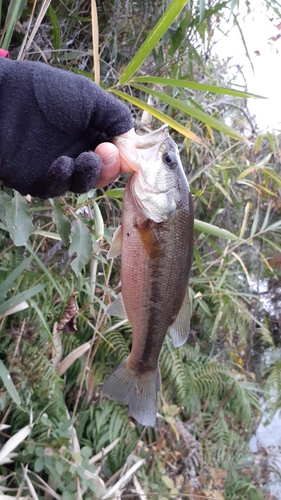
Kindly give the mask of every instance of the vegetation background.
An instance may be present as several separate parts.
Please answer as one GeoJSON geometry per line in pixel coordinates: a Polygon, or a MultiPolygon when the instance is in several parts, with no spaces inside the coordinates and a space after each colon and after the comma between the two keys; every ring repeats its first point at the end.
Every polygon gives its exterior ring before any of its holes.
{"type": "MultiPolygon", "coordinates": [[[[81,196],[68,195],[52,200],[27,199],[3,187],[0,196],[0,244],[1,266],[0,291],[0,498],[33,499],[150,498],[227,499],[271,499],[270,485],[280,479],[280,473],[275,466],[275,453],[260,449],[254,455],[249,448],[249,442],[263,414],[270,420],[281,405],[280,306],[281,227],[280,214],[280,137],[272,133],[258,134],[254,118],[248,113],[247,98],[255,98],[237,80],[242,74],[241,66],[233,67],[230,56],[226,61],[215,56],[216,32],[224,36],[234,23],[245,43],[240,23],[242,3],[249,13],[256,5],[255,1],[217,0],[108,0],[93,2],[78,0],[1,0],[0,4],[1,26],[0,46],[9,49],[11,58],[40,61],[85,75],[124,100],[131,110],[140,134],[167,122],[178,145],[194,197],[196,222],[195,251],[190,286],[192,313],[191,334],[186,346],[174,350],[168,336],[162,350],[160,364],[162,379],[159,401],[159,414],[155,428],[144,428],[131,418],[125,405],[106,400],[101,393],[101,384],[130,349],[131,329],[128,322],[107,318],[104,307],[119,290],[119,261],[107,261],[107,253],[114,229],[119,223],[126,176],[106,189],[93,191],[81,196]]],[[[275,0],[265,0],[260,4],[273,23],[280,21],[281,5],[275,0]]]]}

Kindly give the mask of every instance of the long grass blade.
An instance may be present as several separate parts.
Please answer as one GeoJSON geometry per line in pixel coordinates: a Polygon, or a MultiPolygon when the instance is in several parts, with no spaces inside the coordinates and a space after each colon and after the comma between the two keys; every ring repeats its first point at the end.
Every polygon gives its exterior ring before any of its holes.
{"type": "Polygon", "coordinates": [[[215,85],[211,85],[190,81],[183,79],[173,79],[161,77],[155,77],[146,76],[142,77],[135,77],[131,79],[129,83],[147,83],[163,85],[184,88],[201,91],[202,92],[208,92],[222,95],[228,95],[243,98],[268,99],[266,97],[251,93],[228,88],[215,85]]]}
{"type": "Polygon", "coordinates": [[[0,451],[0,464],[4,462],[4,461],[13,450],[30,434],[32,428],[30,424],[21,429],[8,440],[4,445],[0,451]]]}
{"type": "Polygon", "coordinates": [[[13,33],[16,23],[20,17],[26,5],[26,0],[11,0],[9,6],[5,23],[0,40],[0,44],[2,49],[8,50],[13,33]]]}
{"type": "Polygon", "coordinates": [[[128,81],[141,65],[155,47],[158,42],[178,16],[184,7],[188,2],[188,0],[173,0],[165,12],[151,32],[148,35],[145,41],[124,71],[121,75],[119,81],[120,85],[122,85],[128,81]]]}
{"type": "Polygon", "coordinates": [[[93,49],[93,53],[94,71],[93,71],[95,79],[95,83],[99,84],[100,82],[100,71],[99,50],[99,30],[98,19],[96,2],[95,0],[91,0],[91,4],[92,24],[92,35],[93,49]]]}
{"type": "Polygon", "coordinates": [[[19,304],[26,301],[33,296],[40,292],[44,289],[45,285],[41,284],[37,284],[29,289],[15,295],[1,304],[0,307],[0,318],[10,312],[11,309],[16,307],[19,304]]]}
{"type": "MultiPolygon", "coordinates": [[[[16,388],[15,387],[10,374],[3,362],[0,359],[0,378],[2,379],[3,383],[7,390],[9,395],[14,402],[18,405],[20,405],[21,401],[20,397],[16,388]]],[[[1,464],[1,460],[0,458],[0,462],[1,464]]]]}
{"type": "Polygon", "coordinates": [[[172,129],[176,130],[189,139],[190,139],[202,146],[208,149],[206,144],[195,134],[188,129],[171,118],[160,111],[159,111],[141,100],[125,93],[117,90],[112,90],[113,93],[126,100],[146,111],[147,111],[162,122],[168,124],[172,129]]]}
{"type": "Polygon", "coordinates": [[[200,232],[206,233],[217,237],[235,241],[240,242],[244,241],[232,233],[226,230],[213,225],[209,223],[204,222],[197,219],[194,219],[194,228],[200,232]]]}
{"type": "Polygon", "coordinates": [[[212,116],[199,109],[198,109],[186,104],[178,99],[176,99],[168,95],[147,87],[137,84],[131,85],[135,88],[151,95],[179,110],[209,125],[213,128],[221,132],[238,140],[245,141],[245,138],[233,128],[226,125],[212,116]]]}

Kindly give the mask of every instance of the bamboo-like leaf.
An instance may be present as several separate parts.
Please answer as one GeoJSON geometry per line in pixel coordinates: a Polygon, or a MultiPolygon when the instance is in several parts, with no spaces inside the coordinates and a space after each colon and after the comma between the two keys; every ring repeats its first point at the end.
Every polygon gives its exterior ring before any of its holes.
{"type": "Polygon", "coordinates": [[[161,77],[157,77],[144,76],[140,77],[135,77],[130,80],[129,84],[138,83],[149,83],[177,87],[190,89],[197,90],[201,92],[208,92],[223,95],[228,95],[243,98],[267,99],[266,97],[251,93],[228,88],[215,85],[210,85],[202,83],[199,83],[182,79],[172,79],[161,77]]]}
{"type": "Polygon", "coordinates": [[[16,306],[8,310],[8,312],[4,315],[7,316],[8,316],[16,313],[26,309],[29,308],[29,304],[25,301],[22,302],[16,306]]]}
{"type": "Polygon", "coordinates": [[[39,235],[45,238],[48,238],[53,239],[59,241],[63,240],[62,239],[61,236],[57,233],[49,231],[40,230],[36,230],[31,233],[31,234],[35,235],[39,235]]]}
{"type": "Polygon", "coordinates": [[[120,437],[119,437],[116,439],[102,450],[102,451],[98,453],[89,459],[89,464],[91,465],[98,461],[102,460],[103,458],[104,457],[119,443],[120,439],[120,437]]]}
{"type": "Polygon", "coordinates": [[[240,255],[233,251],[232,250],[232,255],[237,259],[243,269],[249,285],[251,281],[250,278],[247,268],[242,259],[240,255]]]}
{"type": "Polygon", "coordinates": [[[58,20],[57,16],[54,10],[51,5],[49,5],[48,10],[48,14],[50,18],[53,29],[52,28],[53,42],[53,46],[56,51],[60,50],[61,46],[60,26],[58,20]]]}
{"type": "Polygon", "coordinates": [[[105,197],[114,198],[123,199],[124,195],[125,188],[115,188],[114,189],[110,189],[106,191],[105,192],[103,196],[105,197]]]}
{"type": "Polygon", "coordinates": [[[168,95],[147,87],[137,84],[133,84],[132,86],[148,94],[156,97],[163,102],[164,102],[194,118],[195,118],[209,125],[213,128],[221,132],[238,140],[245,141],[245,138],[241,134],[231,127],[227,126],[227,125],[201,110],[188,105],[183,102],[168,95]]]}
{"type": "Polygon", "coordinates": [[[255,165],[252,165],[244,170],[237,176],[236,181],[242,180],[244,178],[249,175],[250,175],[256,171],[262,169],[262,167],[259,167],[255,165]]]}
{"type": "Polygon", "coordinates": [[[214,185],[218,190],[222,192],[222,193],[228,201],[232,204],[233,204],[231,197],[227,191],[225,189],[219,182],[215,181],[214,180],[214,185]]]}
{"type": "Polygon", "coordinates": [[[31,481],[27,473],[27,466],[25,467],[24,468],[22,464],[22,466],[24,478],[30,493],[33,500],[39,500],[39,498],[36,492],[32,482],[31,481]]]}
{"type": "Polygon", "coordinates": [[[156,118],[164,123],[167,123],[172,129],[176,130],[189,139],[208,149],[206,144],[196,135],[188,129],[174,120],[168,116],[149,105],[142,101],[130,95],[120,91],[116,90],[112,90],[113,93],[126,100],[137,106],[142,109],[148,112],[156,118]]]}
{"type": "Polygon", "coordinates": [[[5,315],[13,308],[19,304],[27,300],[38,293],[44,289],[45,285],[41,284],[38,284],[12,297],[4,302],[0,305],[0,318],[5,315]]]}
{"type": "Polygon", "coordinates": [[[69,237],[71,228],[71,224],[67,217],[64,214],[62,204],[59,198],[54,198],[52,201],[54,208],[54,210],[53,219],[57,227],[58,231],[65,246],[69,246],[69,237]]]}
{"type": "Polygon", "coordinates": [[[248,222],[250,211],[251,207],[252,209],[252,204],[249,202],[247,202],[245,209],[244,217],[243,220],[240,231],[239,237],[242,238],[244,237],[245,232],[248,222]]]}
{"type": "Polygon", "coordinates": [[[272,231],[273,232],[277,232],[281,231],[281,220],[279,220],[275,222],[270,225],[263,230],[263,232],[268,232],[272,231]]]}
{"type": "Polygon", "coordinates": [[[271,206],[269,205],[265,216],[261,227],[260,232],[263,232],[266,228],[268,224],[269,219],[271,212],[271,206]]]}
{"type": "Polygon", "coordinates": [[[62,376],[74,362],[78,359],[91,348],[91,342],[86,342],[75,349],[70,353],[58,364],[57,369],[59,376],[62,376]]]}
{"type": "Polygon", "coordinates": [[[8,12],[6,18],[2,36],[0,40],[0,44],[3,49],[8,50],[13,33],[16,23],[19,19],[25,7],[27,0],[11,0],[9,4],[8,12]],[[4,35],[4,40],[2,39],[4,35]]]}
{"type": "MultiPolygon", "coordinates": [[[[19,406],[21,402],[20,397],[16,388],[15,387],[10,374],[3,362],[0,359],[0,376],[3,382],[3,383],[7,390],[12,400],[19,406]]],[[[1,450],[0,452],[0,465],[1,463],[1,450]]]]}
{"type": "Polygon", "coordinates": [[[97,11],[96,0],[91,0],[91,4],[92,26],[92,33],[93,51],[94,69],[95,83],[98,84],[100,83],[100,70],[99,49],[99,31],[98,18],[97,11]]]}
{"type": "Polygon", "coordinates": [[[104,223],[103,219],[99,206],[94,199],[93,201],[92,199],[93,210],[94,208],[95,220],[95,237],[97,241],[104,237],[104,223]]]}
{"type": "Polygon", "coordinates": [[[240,242],[244,241],[232,233],[226,230],[213,225],[209,223],[204,222],[197,219],[194,219],[194,228],[199,231],[205,233],[210,234],[217,237],[235,241],[240,242]]]}
{"type": "Polygon", "coordinates": [[[254,154],[257,154],[259,150],[263,137],[262,134],[259,134],[257,137],[254,149],[254,154]]]}
{"type": "Polygon", "coordinates": [[[6,205],[6,223],[10,233],[11,238],[16,246],[21,246],[25,244],[33,228],[32,219],[28,204],[24,197],[15,191],[15,195],[11,202],[6,205]]]}
{"type": "Polygon", "coordinates": [[[77,257],[71,262],[71,266],[76,274],[78,276],[82,269],[86,265],[90,258],[92,250],[92,244],[91,235],[88,229],[85,224],[81,221],[77,219],[77,225],[72,238],[71,244],[69,248],[69,254],[77,253],[77,257]]]}
{"type": "Polygon", "coordinates": [[[173,0],[156,25],[153,29],[148,35],[145,41],[140,48],[137,53],[133,58],[124,71],[120,77],[119,82],[121,86],[128,81],[141,65],[155,47],[158,42],[178,16],[186,4],[188,0],[173,0]]]}
{"type": "Polygon", "coordinates": [[[205,8],[205,0],[199,0],[199,4],[200,20],[200,24],[204,18],[205,8]]]}
{"type": "Polygon", "coordinates": [[[277,172],[270,168],[265,168],[267,169],[263,169],[264,173],[268,174],[271,178],[275,180],[280,187],[281,185],[281,179],[280,175],[277,174],[277,172]]]}
{"type": "Polygon", "coordinates": [[[250,236],[251,237],[253,237],[254,236],[256,232],[259,219],[259,206],[257,206],[255,210],[256,210],[255,213],[254,219],[252,225],[250,236]]]}
{"type": "Polygon", "coordinates": [[[109,499],[112,497],[115,498],[117,497],[116,494],[118,491],[123,489],[126,485],[132,478],[139,468],[143,466],[146,462],[145,459],[140,459],[128,470],[127,471],[112,487],[108,489],[106,493],[102,496],[102,500],[109,499]]]}
{"type": "Polygon", "coordinates": [[[0,451],[0,463],[1,465],[8,456],[20,443],[26,439],[26,438],[30,433],[32,428],[30,424],[21,429],[8,440],[4,445],[0,451]]]}

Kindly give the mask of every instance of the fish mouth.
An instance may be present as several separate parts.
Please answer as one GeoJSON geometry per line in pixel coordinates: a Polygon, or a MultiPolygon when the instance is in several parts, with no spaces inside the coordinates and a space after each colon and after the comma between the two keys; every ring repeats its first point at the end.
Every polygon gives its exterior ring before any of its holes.
{"type": "Polygon", "coordinates": [[[169,133],[168,126],[169,125],[165,124],[158,129],[147,134],[142,136],[138,136],[136,143],[136,148],[139,149],[144,149],[149,148],[155,146],[159,144],[159,148],[169,137],[169,133]]]}

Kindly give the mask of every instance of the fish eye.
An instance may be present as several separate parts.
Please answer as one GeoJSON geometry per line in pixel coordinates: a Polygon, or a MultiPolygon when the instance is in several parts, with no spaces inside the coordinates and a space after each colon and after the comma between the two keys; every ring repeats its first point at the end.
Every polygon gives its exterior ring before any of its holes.
{"type": "Polygon", "coordinates": [[[166,165],[170,168],[172,169],[176,167],[177,163],[177,158],[175,154],[175,153],[169,151],[169,152],[166,151],[163,155],[163,160],[166,165]]]}

